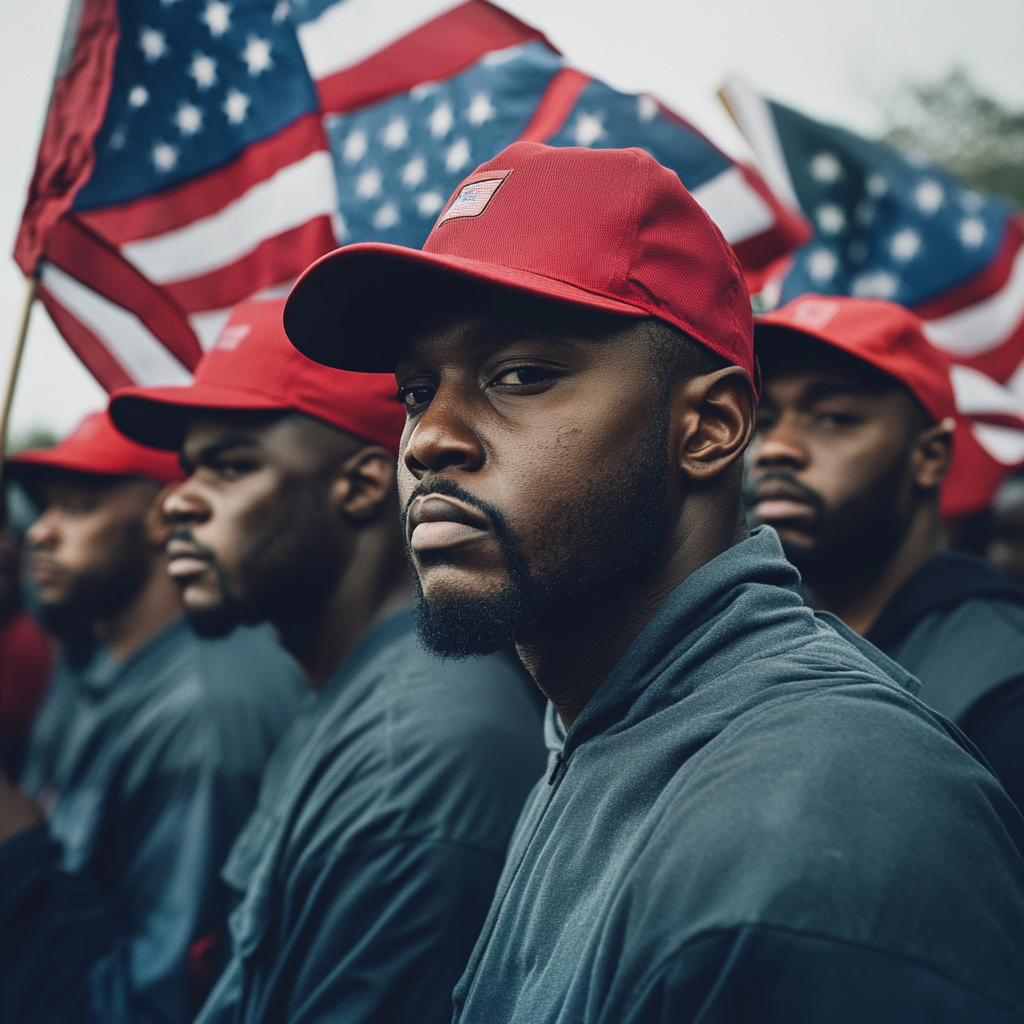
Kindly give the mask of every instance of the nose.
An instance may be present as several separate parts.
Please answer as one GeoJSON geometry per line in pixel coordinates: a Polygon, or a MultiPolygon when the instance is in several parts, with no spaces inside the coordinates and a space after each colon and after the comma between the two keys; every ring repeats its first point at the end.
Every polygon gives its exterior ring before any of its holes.
{"type": "Polygon", "coordinates": [[[418,480],[428,473],[454,468],[469,472],[479,469],[485,459],[485,451],[474,423],[474,406],[470,398],[457,392],[455,388],[442,386],[438,389],[426,410],[411,426],[407,426],[402,457],[405,468],[418,480]]]}
{"type": "Polygon", "coordinates": [[[29,528],[26,533],[26,538],[32,550],[51,550],[57,546],[58,540],[58,517],[53,509],[47,509],[29,528]]]}
{"type": "Polygon", "coordinates": [[[751,461],[755,471],[766,471],[770,469],[785,469],[796,471],[806,468],[809,460],[808,453],[797,418],[793,413],[782,413],[770,426],[758,426],[751,454],[751,461]]]}
{"type": "Polygon", "coordinates": [[[168,493],[163,502],[163,511],[165,516],[177,525],[203,523],[210,517],[211,511],[210,506],[191,476],[168,493]]]}

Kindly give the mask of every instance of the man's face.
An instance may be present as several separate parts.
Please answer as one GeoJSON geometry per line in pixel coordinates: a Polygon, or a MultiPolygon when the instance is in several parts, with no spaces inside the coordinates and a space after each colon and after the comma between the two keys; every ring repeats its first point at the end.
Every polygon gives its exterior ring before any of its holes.
{"type": "Polygon", "coordinates": [[[553,613],[560,615],[659,562],[669,521],[668,404],[655,381],[646,341],[634,331],[599,340],[547,335],[484,316],[462,316],[420,335],[395,372],[408,415],[399,464],[399,488],[407,543],[422,594],[417,610],[422,639],[438,653],[457,656],[491,651],[527,636],[553,613]]]}
{"type": "Polygon", "coordinates": [[[329,523],[323,484],[316,472],[319,466],[301,418],[289,415],[259,418],[196,414],[188,424],[182,458],[190,477],[166,499],[164,509],[176,525],[168,543],[169,573],[181,588],[186,612],[198,632],[222,636],[239,623],[275,622],[278,626],[322,603],[337,581],[341,555],[329,523]]]}
{"type": "Polygon", "coordinates": [[[150,570],[151,548],[147,540],[146,518],[160,489],[158,484],[143,480],[127,480],[103,484],[56,476],[37,490],[43,512],[26,534],[31,550],[31,567],[44,615],[58,628],[64,619],[98,619],[120,612],[137,596],[150,570]]]}
{"type": "Polygon", "coordinates": [[[751,455],[751,494],[757,519],[776,528],[787,554],[813,585],[818,579],[837,582],[847,573],[867,572],[888,560],[905,536],[913,506],[913,483],[909,467],[910,454],[921,426],[920,415],[911,398],[899,388],[865,388],[855,379],[838,371],[791,369],[766,373],[751,455]]]}

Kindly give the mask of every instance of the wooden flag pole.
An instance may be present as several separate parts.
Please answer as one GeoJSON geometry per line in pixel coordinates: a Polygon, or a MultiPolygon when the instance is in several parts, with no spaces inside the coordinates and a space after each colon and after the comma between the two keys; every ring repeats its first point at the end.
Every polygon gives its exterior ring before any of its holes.
{"type": "Polygon", "coordinates": [[[26,278],[27,287],[18,334],[12,356],[0,414],[0,472],[2,472],[6,457],[9,420],[27,336],[31,313],[38,290],[39,280],[38,276],[32,275],[26,278]]]}

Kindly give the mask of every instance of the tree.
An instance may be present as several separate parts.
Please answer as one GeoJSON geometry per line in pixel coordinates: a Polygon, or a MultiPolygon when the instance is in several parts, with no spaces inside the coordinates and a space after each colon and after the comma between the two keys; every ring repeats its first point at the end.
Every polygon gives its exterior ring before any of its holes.
{"type": "Polygon", "coordinates": [[[944,166],[963,181],[979,190],[999,194],[1024,208],[1024,110],[1011,110],[983,92],[964,69],[957,67],[937,82],[906,85],[895,94],[887,106],[886,113],[888,124],[884,139],[901,150],[922,153],[944,166]]]}

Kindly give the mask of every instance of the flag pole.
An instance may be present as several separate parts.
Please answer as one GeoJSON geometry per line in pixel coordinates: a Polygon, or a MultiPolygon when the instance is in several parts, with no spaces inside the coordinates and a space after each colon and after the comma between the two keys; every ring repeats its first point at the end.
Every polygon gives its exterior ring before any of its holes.
{"type": "Polygon", "coordinates": [[[26,279],[26,291],[19,329],[11,361],[4,393],[2,409],[0,413],[0,473],[5,463],[6,456],[9,420],[27,336],[31,313],[38,290],[39,280],[38,275],[28,275],[26,279]]]}

